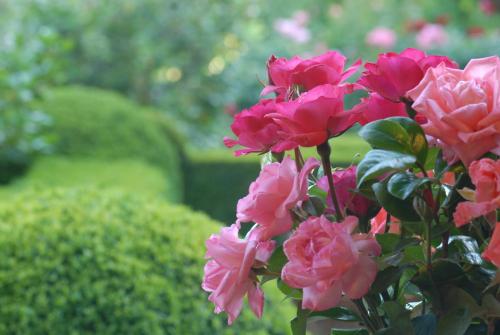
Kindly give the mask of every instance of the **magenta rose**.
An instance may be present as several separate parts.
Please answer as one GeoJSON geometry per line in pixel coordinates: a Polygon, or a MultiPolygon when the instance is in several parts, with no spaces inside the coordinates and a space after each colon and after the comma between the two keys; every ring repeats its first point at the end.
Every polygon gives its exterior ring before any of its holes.
{"type": "Polygon", "coordinates": [[[288,141],[293,142],[300,146],[309,147],[320,145],[326,141],[331,137],[341,134],[357,122],[357,114],[350,111],[344,110],[344,96],[347,88],[330,85],[318,86],[303,94],[298,99],[291,101],[282,103],[277,106],[278,112],[269,114],[267,117],[272,117],[277,124],[281,126],[283,135],[288,141]]]}
{"type": "Polygon", "coordinates": [[[230,227],[224,227],[219,235],[212,235],[206,242],[207,251],[206,258],[210,259],[205,266],[202,287],[205,291],[210,292],[209,299],[215,306],[215,313],[227,312],[228,318],[228,325],[232,323],[241,312],[244,296],[248,294],[248,301],[251,309],[257,317],[261,317],[263,312],[264,296],[256,280],[256,275],[251,272],[255,263],[257,267],[268,260],[272,253],[275,245],[275,241],[267,241],[261,242],[253,240],[246,240],[238,238],[238,228],[236,224],[230,227]]]}
{"type": "Polygon", "coordinates": [[[415,49],[409,48],[398,54],[393,52],[380,54],[376,63],[365,63],[365,70],[358,82],[358,83],[370,90],[376,92],[385,98],[392,101],[397,102],[404,100],[407,96],[407,92],[417,86],[424,76],[425,72],[430,68],[435,67],[442,63],[446,66],[452,68],[457,68],[457,64],[448,58],[443,56],[436,56],[432,55],[428,56],[422,51],[415,49]]]}
{"type": "Polygon", "coordinates": [[[278,152],[293,149],[295,144],[292,142],[285,142],[282,135],[280,135],[281,127],[271,118],[265,116],[276,111],[276,102],[269,99],[267,100],[262,100],[257,104],[248,109],[246,109],[236,115],[231,126],[232,131],[237,136],[237,141],[228,137],[224,137],[224,144],[228,147],[232,147],[239,144],[247,149],[238,150],[234,153],[237,156],[253,152],[264,153],[268,151],[278,152]]]}
{"type": "Polygon", "coordinates": [[[490,57],[481,59],[472,59],[463,70],[450,68],[443,64],[429,70],[419,84],[407,94],[414,100],[413,108],[429,120],[423,126],[425,133],[437,139],[439,144],[446,150],[449,157],[451,152],[467,166],[474,160],[478,159],[488,152],[500,154],[500,57],[490,57]]]}
{"type": "MultiPolygon", "coordinates": [[[[356,188],[356,166],[352,166],[348,168],[336,170],[332,173],[338,202],[343,215],[344,215],[347,209],[349,213],[358,217],[367,217],[371,208],[377,206],[374,202],[367,198],[359,194],[353,193],[356,188]]],[[[323,176],[318,182],[318,187],[323,190],[329,192],[329,187],[327,177],[323,176]]],[[[335,211],[330,195],[327,199],[329,210],[335,213],[335,211]]]]}
{"type": "Polygon", "coordinates": [[[309,173],[315,168],[319,166],[319,162],[312,158],[308,159],[300,172],[297,171],[295,161],[287,157],[280,163],[272,163],[265,166],[260,173],[258,177],[250,186],[248,195],[238,201],[237,210],[237,218],[238,222],[254,222],[258,225],[252,232],[252,237],[261,240],[266,240],[289,231],[292,226],[292,217],[290,211],[301,202],[307,198],[308,180],[309,173]]]}
{"type": "Polygon", "coordinates": [[[303,91],[307,91],[317,86],[327,84],[338,85],[342,83],[356,71],[361,63],[360,59],[345,71],[346,57],[340,53],[335,51],[329,51],[321,55],[309,59],[305,59],[295,56],[289,60],[285,58],[277,58],[272,55],[267,64],[268,69],[269,85],[264,88],[261,95],[266,95],[274,91],[281,100],[287,100],[295,86],[300,86],[303,91]]]}
{"type": "Polygon", "coordinates": [[[342,223],[332,223],[325,216],[313,217],[302,223],[289,239],[284,244],[284,251],[289,261],[282,270],[282,278],[289,286],[303,289],[303,295],[302,308],[312,310],[324,310],[337,306],[344,292],[350,299],[359,299],[367,293],[377,274],[377,266],[373,258],[381,253],[381,248],[371,234],[352,234],[357,224],[357,218],[351,216],[346,218],[342,223]]]}
{"type": "Polygon", "coordinates": [[[362,101],[351,110],[355,113],[358,113],[358,122],[362,125],[378,120],[396,116],[400,116],[404,117],[407,116],[406,108],[405,104],[398,102],[393,102],[384,98],[377,93],[371,92],[369,97],[360,99],[362,101]]]}

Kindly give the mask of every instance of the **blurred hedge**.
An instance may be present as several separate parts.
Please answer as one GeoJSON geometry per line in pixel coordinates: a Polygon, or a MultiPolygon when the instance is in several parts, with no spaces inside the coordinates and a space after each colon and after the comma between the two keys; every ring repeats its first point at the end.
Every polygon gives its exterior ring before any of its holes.
{"type": "Polygon", "coordinates": [[[186,209],[139,197],[95,190],[51,190],[41,193],[27,192],[13,200],[0,204],[0,320],[0,334],[242,334],[256,334],[267,335],[288,333],[288,324],[293,308],[276,297],[273,304],[266,301],[266,312],[263,320],[259,321],[246,309],[232,327],[227,327],[224,315],[215,316],[206,295],[200,287],[203,268],[204,240],[220,228],[217,223],[200,214],[193,213],[186,209]]]}
{"type": "Polygon", "coordinates": [[[163,197],[169,200],[176,200],[175,191],[171,182],[160,169],[141,161],[129,160],[115,160],[105,161],[93,158],[63,157],[54,156],[39,158],[30,170],[27,175],[13,183],[3,190],[0,195],[8,196],[6,192],[17,191],[32,187],[43,189],[49,187],[73,187],[94,186],[105,189],[112,189],[125,191],[134,194],[140,194],[158,197],[163,197]]]}
{"type": "Polygon", "coordinates": [[[159,167],[171,181],[172,199],[182,199],[182,181],[180,155],[177,137],[173,130],[174,126],[168,126],[168,121],[159,112],[141,107],[115,93],[94,88],[73,86],[55,89],[49,92],[47,99],[41,102],[39,107],[52,117],[52,126],[47,131],[57,137],[57,142],[55,146],[55,153],[62,155],[99,158],[108,160],[113,159],[137,159],[145,161],[159,167]]]}

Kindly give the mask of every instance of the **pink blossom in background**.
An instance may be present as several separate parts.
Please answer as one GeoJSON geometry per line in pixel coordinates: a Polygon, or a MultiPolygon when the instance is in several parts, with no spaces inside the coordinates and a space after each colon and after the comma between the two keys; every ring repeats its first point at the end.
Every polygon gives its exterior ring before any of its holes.
{"type": "Polygon", "coordinates": [[[492,15],[495,13],[496,9],[496,7],[493,1],[494,0],[480,0],[480,8],[483,13],[487,15],[492,15]]]}
{"type": "Polygon", "coordinates": [[[352,112],[359,114],[358,118],[358,122],[362,125],[378,120],[396,116],[407,117],[406,107],[404,103],[397,102],[393,102],[384,98],[377,93],[371,92],[368,98],[362,98],[360,103],[352,108],[352,112]]]}
{"type": "MultiPolygon", "coordinates": [[[[340,209],[343,213],[344,216],[347,209],[350,214],[360,217],[367,217],[371,208],[377,206],[374,202],[363,196],[354,192],[356,189],[356,172],[357,168],[353,165],[345,169],[340,169],[333,171],[332,176],[333,176],[336,193],[340,209]]],[[[329,187],[327,177],[323,176],[317,183],[318,187],[323,190],[329,192],[329,187]]],[[[330,196],[327,196],[327,203],[330,209],[334,214],[335,210],[330,196]]]]}
{"type": "Polygon", "coordinates": [[[269,99],[266,100],[262,100],[258,103],[250,108],[242,111],[235,116],[232,124],[231,129],[236,136],[237,140],[232,139],[228,137],[224,137],[224,144],[230,148],[237,145],[247,148],[235,151],[236,156],[254,152],[264,153],[270,150],[277,152],[294,148],[295,143],[284,141],[284,137],[279,134],[281,127],[271,118],[265,116],[276,111],[276,101],[269,99]]]}
{"type": "Polygon", "coordinates": [[[299,44],[307,43],[311,39],[311,34],[307,27],[310,17],[309,13],[303,10],[299,10],[293,14],[292,18],[286,19],[282,18],[275,21],[274,25],[274,29],[284,37],[289,39],[299,44]]]}
{"type": "Polygon", "coordinates": [[[303,10],[298,10],[292,15],[292,19],[299,25],[302,26],[306,26],[309,22],[310,18],[310,14],[307,11],[303,10]]]}
{"type": "Polygon", "coordinates": [[[356,72],[361,64],[360,60],[356,62],[351,66],[344,70],[347,58],[340,53],[335,51],[329,51],[318,56],[306,59],[296,56],[289,59],[271,56],[267,64],[269,83],[262,91],[260,95],[266,95],[270,93],[276,93],[279,100],[288,100],[296,85],[307,91],[317,86],[326,84],[337,85],[348,85],[343,82],[356,72]]]}
{"type": "Polygon", "coordinates": [[[489,261],[495,265],[499,268],[500,268],[500,222],[497,222],[494,229],[493,235],[489,243],[487,248],[482,255],[485,259],[489,261]]]}
{"type": "Polygon", "coordinates": [[[253,240],[244,240],[239,238],[237,224],[230,227],[223,227],[219,235],[212,235],[206,242],[207,251],[206,258],[210,259],[205,266],[202,287],[205,291],[210,292],[209,301],[215,304],[215,313],[227,312],[228,318],[228,325],[232,323],[241,312],[244,296],[248,294],[248,301],[251,309],[258,318],[262,317],[264,298],[263,293],[255,279],[255,275],[252,275],[252,268],[255,262],[267,262],[275,247],[275,241],[267,241],[261,242],[253,240]]]}
{"type": "Polygon", "coordinates": [[[407,92],[417,86],[424,76],[425,72],[430,68],[435,67],[442,63],[446,66],[454,68],[458,67],[457,64],[448,58],[443,56],[427,55],[422,51],[416,49],[408,48],[398,54],[393,52],[385,53],[379,55],[376,63],[365,63],[365,70],[357,82],[371,91],[376,92],[385,98],[394,102],[399,102],[407,98],[407,92]]]}
{"type": "Polygon", "coordinates": [[[300,225],[290,238],[284,244],[284,251],[289,261],[282,270],[282,279],[291,287],[303,289],[302,308],[315,311],[328,309],[338,305],[343,293],[351,299],[359,299],[367,293],[376,276],[377,266],[372,257],[380,254],[381,248],[371,234],[352,234],[358,222],[356,217],[346,217],[342,223],[332,223],[324,216],[319,217],[311,217],[300,225]]]}
{"type": "Polygon", "coordinates": [[[291,101],[278,104],[278,113],[272,113],[267,117],[272,117],[277,124],[281,126],[284,136],[287,141],[296,143],[298,146],[309,147],[320,145],[326,141],[331,137],[342,133],[352,126],[357,122],[356,114],[345,110],[343,100],[347,88],[330,85],[324,85],[315,87],[311,90],[301,95],[298,99],[291,101]]]}
{"type": "Polygon", "coordinates": [[[416,38],[416,42],[419,47],[423,49],[430,49],[443,46],[447,43],[448,39],[448,35],[445,29],[442,25],[438,24],[426,24],[417,34],[416,38]]]}
{"type": "Polygon", "coordinates": [[[422,125],[426,134],[439,140],[439,144],[448,151],[447,157],[453,157],[448,153],[452,151],[467,167],[474,160],[489,152],[500,154],[500,102],[498,98],[500,93],[500,57],[489,57],[480,59],[474,59],[469,62],[464,70],[448,68],[443,64],[429,70],[418,86],[407,93],[414,100],[413,108],[427,118],[428,122],[422,125]]]}
{"type": "Polygon", "coordinates": [[[395,32],[391,29],[384,27],[377,27],[372,30],[366,35],[365,41],[369,46],[382,49],[392,49],[395,45],[397,40],[397,36],[395,32]]]}
{"type": "MultiPolygon", "coordinates": [[[[500,161],[495,161],[489,158],[485,158],[478,161],[474,161],[469,167],[469,174],[473,183],[476,187],[474,194],[474,201],[468,201],[459,203],[453,216],[455,223],[459,227],[466,224],[475,218],[492,213],[500,207],[500,161]]],[[[491,214],[495,216],[494,220],[496,223],[496,215],[491,214]]]]}
{"type": "Polygon", "coordinates": [[[258,177],[250,186],[248,195],[238,201],[237,208],[237,216],[238,222],[254,222],[258,225],[252,232],[253,239],[266,240],[289,231],[292,226],[292,218],[290,210],[307,198],[308,183],[307,179],[310,172],[315,168],[319,166],[319,162],[312,158],[308,159],[300,172],[297,171],[296,164],[290,157],[286,157],[281,163],[272,163],[264,166],[258,177]]]}

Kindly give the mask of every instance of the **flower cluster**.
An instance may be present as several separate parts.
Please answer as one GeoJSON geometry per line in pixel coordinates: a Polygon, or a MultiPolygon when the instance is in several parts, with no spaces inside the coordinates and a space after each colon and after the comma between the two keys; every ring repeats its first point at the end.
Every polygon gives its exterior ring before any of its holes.
{"type": "MultiPolygon", "coordinates": [[[[350,308],[352,320],[358,320],[371,334],[388,328],[397,333],[414,333],[413,327],[424,319],[410,320],[407,302],[424,309],[413,314],[427,313],[436,320],[452,312],[442,303],[463,286],[462,298],[469,301],[466,291],[474,287],[480,288],[477,294],[488,300],[500,280],[473,282],[472,269],[486,269],[478,278],[500,266],[500,230],[497,216],[500,205],[500,69],[500,58],[493,57],[471,60],[463,70],[452,60],[444,56],[430,55],[415,49],[407,49],[399,53],[391,52],[380,54],[374,63],[367,62],[357,81],[348,81],[361,66],[361,60],[346,68],[347,58],[335,50],[306,60],[296,56],[290,59],[271,57],[267,64],[268,82],[261,94],[265,99],[235,115],[231,129],[235,137],[223,139],[227,147],[241,146],[235,156],[253,153],[266,154],[266,163],[246,195],[237,203],[236,222],[207,240],[207,261],[202,288],[209,292],[216,313],[227,312],[229,324],[239,316],[246,295],[251,309],[258,317],[262,316],[264,298],[260,282],[276,279],[280,289],[299,306],[293,334],[305,333],[305,326],[298,330],[297,323],[305,325],[308,315],[333,317],[339,313],[327,311],[340,305],[350,308]],[[359,134],[373,147],[358,164],[343,168],[332,168],[330,139],[341,135],[357,124],[363,126],[359,134]],[[345,96],[362,90],[366,94],[351,110],[344,107],[345,96]],[[316,147],[319,158],[304,158],[301,148],[316,147]],[[395,322],[390,316],[395,313],[409,322],[395,322]],[[457,272],[464,273],[463,283],[447,276],[458,276],[457,272]],[[409,282],[420,290],[417,295],[409,282]],[[456,244],[467,243],[463,248],[456,244]]],[[[475,314],[490,324],[491,313],[486,310],[475,314]]]]}

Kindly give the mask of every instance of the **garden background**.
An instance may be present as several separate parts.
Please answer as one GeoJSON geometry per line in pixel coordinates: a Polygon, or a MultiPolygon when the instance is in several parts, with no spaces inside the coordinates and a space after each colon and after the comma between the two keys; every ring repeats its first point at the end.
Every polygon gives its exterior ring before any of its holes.
{"type": "MultiPolygon", "coordinates": [[[[232,115],[253,104],[267,78],[264,65],[271,54],[284,57],[317,55],[329,49],[339,50],[351,59],[374,60],[379,52],[415,47],[451,57],[462,66],[468,59],[500,54],[500,0],[356,0],[334,1],[195,0],[189,1],[159,0],[0,0],[0,215],[0,334],[287,334],[291,306],[281,304],[275,288],[263,286],[269,292],[264,321],[259,322],[247,312],[229,329],[223,316],[215,316],[200,287],[203,264],[204,240],[221,225],[234,222],[236,203],[260,169],[260,157],[236,157],[222,145],[222,138],[230,135],[232,115]]],[[[369,147],[353,132],[334,143],[333,162],[340,167],[354,163],[369,147]]]]}

